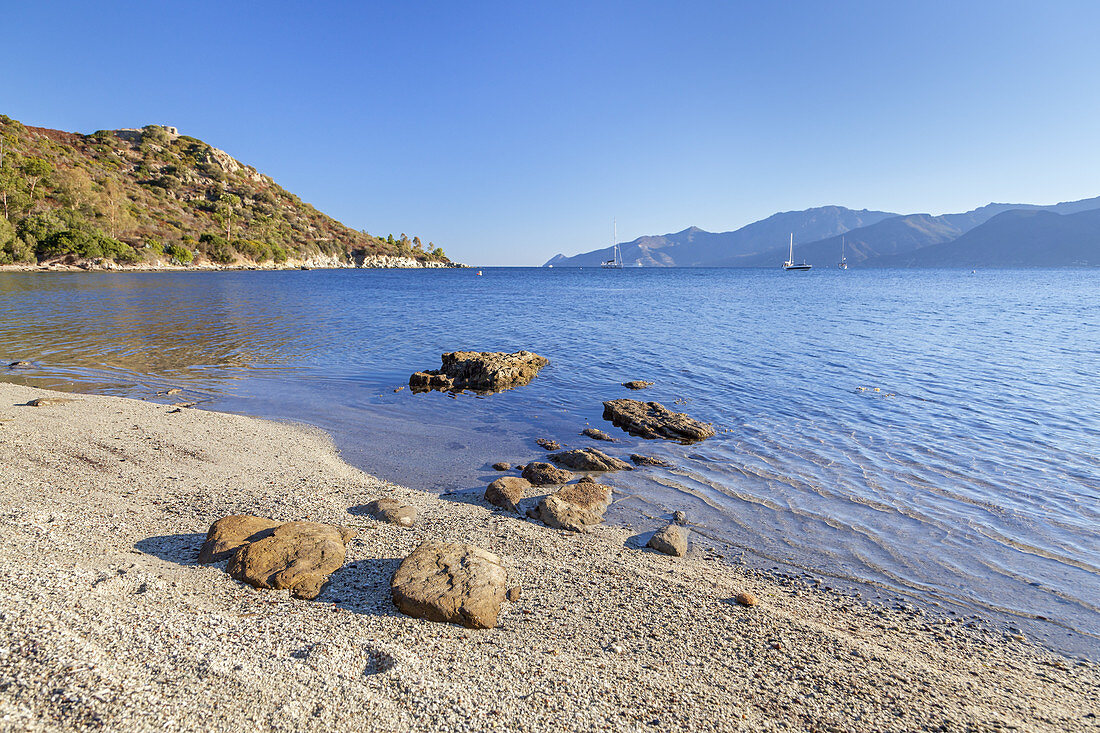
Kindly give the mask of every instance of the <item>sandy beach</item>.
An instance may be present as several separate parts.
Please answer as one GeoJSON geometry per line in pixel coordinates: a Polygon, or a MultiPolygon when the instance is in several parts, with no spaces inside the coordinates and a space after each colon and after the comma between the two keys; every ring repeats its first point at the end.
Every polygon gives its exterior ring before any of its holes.
{"type": "Polygon", "coordinates": [[[1100,674],[1093,664],[1064,658],[970,619],[938,618],[917,609],[885,607],[735,566],[703,550],[675,559],[639,547],[638,538],[624,528],[602,525],[586,535],[561,531],[491,508],[477,493],[441,497],[384,482],[345,464],[322,431],[264,420],[116,398],[63,394],[0,383],[0,730],[583,730],[1034,731],[1091,730],[1100,726],[1100,674]],[[280,520],[309,519],[355,527],[345,563],[316,600],[294,600],[285,592],[254,589],[232,580],[219,565],[197,565],[198,550],[212,521],[229,514],[253,514],[280,520]],[[479,631],[402,616],[391,603],[389,581],[400,560],[424,539],[463,540],[500,555],[522,596],[505,605],[498,628],[479,631]],[[414,505],[420,515],[412,528],[383,524],[361,514],[361,506],[386,496],[414,505]],[[731,602],[743,590],[761,600],[750,609],[731,602]],[[68,400],[35,408],[25,403],[44,396],[68,400]]]}

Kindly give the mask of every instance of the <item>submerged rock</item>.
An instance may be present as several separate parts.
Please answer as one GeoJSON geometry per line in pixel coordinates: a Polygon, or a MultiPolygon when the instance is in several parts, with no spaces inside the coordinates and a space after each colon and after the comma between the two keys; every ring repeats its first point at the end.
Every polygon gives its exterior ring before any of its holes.
{"type": "Polygon", "coordinates": [[[684,524],[687,520],[687,516],[685,512],[681,510],[676,510],[678,511],[673,512],[673,521],[679,524],[684,524]]]}
{"type": "Polygon", "coordinates": [[[242,546],[271,535],[281,522],[250,515],[230,515],[214,522],[209,528],[206,539],[200,551],[198,561],[204,565],[228,559],[242,546]]]}
{"type": "Polygon", "coordinates": [[[602,471],[633,470],[633,467],[624,461],[610,456],[594,448],[586,448],[582,449],[573,449],[549,455],[550,460],[559,465],[578,471],[602,471]]]}
{"type": "Polygon", "coordinates": [[[670,524],[663,529],[653,535],[647,542],[647,546],[658,551],[672,556],[681,557],[687,553],[687,534],[683,528],[675,524],[670,524]]]}
{"type": "Polygon", "coordinates": [[[426,541],[419,546],[400,564],[391,581],[391,590],[394,604],[401,612],[414,617],[433,621],[454,623],[471,628],[492,628],[496,626],[500,608],[505,597],[507,573],[499,557],[476,546],[455,542],[426,541]]]}
{"type": "Polygon", "coordinates": [[[479,392],[497,392],[525,385],[533,379],[541,368],[549,363],[549,359],[527,351],[513,353],[497,352],[450,352],[442,355],[442,367],[438,370],[415,372],[410,378],[410,387],[415,391],[425,391],[434,389],[459,391],[468,390],[479,392]]]}
{"type": "Polygon", "coordinates": [[[499,471],[509,471],[512,467],[509,462],[497,462],[492,465],[492,469],[499,471]]]}
{"type": "Polygon", "coordinates": [[[671,467],[672,464],[661,458],[639,454],[631,454],[630,457],[631,461],[637,465],[646,466],[671,467]]]}
{"type": "Polygon", "coordinates": [[[537,445],[549,451],[561,449],[561,444],[551,439],[545,438],[539,438],[535,441],[537,445]]]}
{"type": "Polygon", "coordinates": [[[640,390],[652,386],[655,382],[639,380],[634,380],[622,383],[622,386],[634,390],[640,390]]]}
{"type": "Polygon", "coordinates": [[[551,464],[543,462],[532,462],[525,466],[522,473],[523,478],[532,484],[540,486],[547,485],[558,485],[566,483],[574,477],[571,472],[556,467],[551,464]]]}
{"type": "Polygon", "coordinates": [[[696,442],[715,435],[715,430],[711,425],[697,421],[682,413],[677,413],[656,402],[644,402],[624,398],[604,402],[603,419],[608,420],[628,433],[645,438],[663,438],[685,442],[696,442]]]}
{"type": "Polygon", "coordinates": [[[331,573],[343,566],[346,551],[345,544],[356,532],[347,528],[305,521],[295,521],[279,525],[272,534],[240,547],[231,558],[226,570],[232,578],[259,588],[278,589],[289,589],[295,597],[309,599],[316,598],[331,573]]]}
{"type": "Polygon", "coordinates": [[[519,502],[526,496],[526,492],[532,485],[526,478],[506,476],[496,479],[486,487],[484,498],[491,504],[514,512],[519,513],[519,502]]]}
{"type": "Polygon", "coordinates": [[[574,531],[587,531],[590,527],[600,523],[611,501],[611,488],[590,480],[567,485],[556,492],[544,498],[528,515],[551,527],[574,531]]]}
{"type": "Polygon", "coordinates": [[[25,361],[19,360],[21,361],[15,361],[8,364],[8,368],[11,369],[28,368],[33,366],[31,362],[25,361]]]}
{"type": "Polygon", "coordinates": [[[582,434],[595,440],[607,441],[612,442],[617,442],[617,440],[605,432],[596,428],[587,428],[582,431],[582,434]]]}

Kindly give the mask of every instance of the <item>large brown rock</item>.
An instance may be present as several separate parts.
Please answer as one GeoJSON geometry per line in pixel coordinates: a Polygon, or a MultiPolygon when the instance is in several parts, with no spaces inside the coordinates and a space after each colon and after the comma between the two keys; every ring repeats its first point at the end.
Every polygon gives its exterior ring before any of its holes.
{"type": "Polygon", "coordinates": [[[401,613],[433,621],[454,623],[471,628],[492,628],[496,626],[501,605],[505,597],[507,573],[499,557],[476,546],[456,542],[426,541],[420,545],[400,564],[391,581],[392,600],[401,613]]]}
{"type": "Polygon", "coordinates": [[[484,497],[490,504],[518,513],[519,502],[525,497],[527,489],[531,488],[531,483],[524,478],[511,476],[506,476],[497,479],[490,483],[486,489],[484,497]]]}
{"type": "Polygon", "coordinates": [[[226,569],[231,577],[259,588],[289,589],[294,596],[308,599],[316,597],[330,574],[342,566],[345,558],[345,544],[356,532],[347,528],[305,521],[296,521],[279,525],[271,535],[242,546],[232,557],[226,569]]]}
{"type": "Polygon", "coordinates": [[[604,402],[603,419],[608,420],[628,433],[645,438],[663,438],[688,443],[702,440],[716,434],[713,426],[695,420],[683,413],[677,413],[656,402],[644,402],[624,398],[604,402]]]}
{"type": "Polygon", "coordinates": [[[531,462],[525,466],[522,472],[522,477],[534,485],[540,486],[565,484],[573,478],[573,474],[569,471],[564,470],[544,462],[531,462]]]}
{"type": "Polygon", "coordinates": [[[592,526],[600,523],[611,501],[611,491],[610,487],[590,481],[567,485],[543,499],[528,515],[551,527],[575,531],[586,531],[592,526]]]}
{"type": "Polygon", "coordinates": [[[633,390],[637,390],[644,389],[654,384],[653,382],[641,380],[632,380],[621,384],[623,386],[633,390]]]}
{"type": "Polygon", "coordinates": [[[687,553],[687,531],[676,524],[670,524],[663,529],[655,533],[647,542],[647,546],[665,554],[680,557],[687,553]]]}
{"type": "Polygon", "coordinates": [[[633,470],[632,466],[624,461],[610,456],[594,448],[586,448],[582,449],[573,449],[551,454],[549,457],[554,463],[576,471],[604,471],[633,470]]]}
{"type": "Polygon", "coordinates": [[[478,392],[497,392],[525,385],[533,379],[541,368],[549,363],[549,359],[527,351],[513,353],[495,352],[453,352],[442,354],[442,369],[417,372],[410,377],[410,387],[415,391],[424,391],[433,389],[452,390],[470,390],[478,392]]]}
{"type": "Polygon", "coordinates": [[[205,564],[217,562],[228,559],[242,546],[271,535],[281,523],[269,519],[248,515],[230,515],[214,522],[209,528],[206,539],[199,553],[199,562],[205,564]]]}

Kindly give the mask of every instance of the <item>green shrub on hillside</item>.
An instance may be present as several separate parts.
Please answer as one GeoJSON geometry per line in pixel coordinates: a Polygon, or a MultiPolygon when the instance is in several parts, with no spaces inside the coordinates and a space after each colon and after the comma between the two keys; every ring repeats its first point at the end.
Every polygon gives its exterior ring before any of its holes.
{"type": "Polygon", "coordinates": [[[173,243],[167,246],[164,251],[168,256],[180,264],[185,265],[190,264],[193,260],[193,253],[189,250],[181,245],[173,243]]]}

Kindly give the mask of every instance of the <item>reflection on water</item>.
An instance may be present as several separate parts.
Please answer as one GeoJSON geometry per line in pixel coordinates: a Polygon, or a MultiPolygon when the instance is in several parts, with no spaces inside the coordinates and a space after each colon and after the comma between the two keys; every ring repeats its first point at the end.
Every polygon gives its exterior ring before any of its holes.
{"type": "Polygon", "coordinates": [[[175,386],[213,408],[310,422],[330,430],[348,460],[385,477],[429,490],[481,488],[493,475],[487,466],[498,460],[525,462],[538,454],[535,436],[586,446],[578,433],[588,423],[622,437],[609,452],[659,454],[677,467],[640,470],[608,478],[624,497],[614,510],[619,521],[685,508],[701,531],[750,561],[783,563],[1009,617],[1056,646],[1096,653],[1100,645],[1100,457],[1099,273],[1087,271],[1007,272],[827,272],[793,275],[777,271],[695,270],[552,270],[461,272],[348,271],[144,274],[0,274],[0,360],[28,359],[32,367],[0,373],[0,377],[32,384],[141,397],[175,386]],[[414,370],[437,367],[440,353],[458,349],[536,350],[552,361],[525,389],[485,397],[395,392],[414,370]],[[601,421],[602,400],[636,395],[618,385],[631,378],[657,382],[645,395],[717,424],[719,436],[689,447],[628,437],[601,421]]]}

